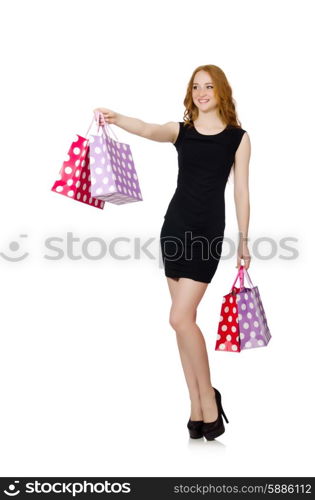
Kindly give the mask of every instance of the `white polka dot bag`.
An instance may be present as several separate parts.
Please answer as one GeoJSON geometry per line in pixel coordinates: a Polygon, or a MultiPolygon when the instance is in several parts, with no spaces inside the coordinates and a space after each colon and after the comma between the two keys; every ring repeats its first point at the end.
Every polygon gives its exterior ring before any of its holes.
{"type": "Polygon", "coordinates": [[[234,282],[229,293],[223,297],[215,350],[223,351],[238,352],[251,348],[267,346],[271,336],[258,287],[253,285],[247,270],[241,265],[234,282]],[[246,277],[251,287],[244,287],[244,273],[246,277]],[[240,279],[240,288],[236,287],[235,284],[238,278],[240,279]]]}
{"type": "MultiPolygon", "coordinates": [[[[90,160],[91,180],[92,186],[91,191],[91,195],[97,199],[107,201],[118,205],[135,202],[143,200],[135,167],[131,149],[129,144],[119,142],[109,124],[105,122],[105,126],[101,127],[103,132],[101,135],[91,135],[90,140],[90,160]],[[108,135],[110,130],[117,140],[115,140],[108,135]]],[[[99,113],[96,111],[96,120],[99,124],[99,113]]]]}
{"type": "Polygon", "coordinates": [[[99,209],[103,209],[105,202],[94,197],[91,193],[91,177],[89,163],[89,141],[87,138],[89,132],[95,120],[94,117],[88,129],[85,137],[76,134],[74,141],[71,145],[67,155],[68,157],[63,163],[58,178],[50,190],[72,199],[89,205],[99,209]]]}

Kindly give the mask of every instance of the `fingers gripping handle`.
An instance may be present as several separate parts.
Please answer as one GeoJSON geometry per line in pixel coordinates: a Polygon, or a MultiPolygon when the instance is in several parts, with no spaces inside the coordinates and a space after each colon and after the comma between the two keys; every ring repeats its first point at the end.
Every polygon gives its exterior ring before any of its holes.
{"type": "MultiPolygon", "coordinates": [[[[99,131],[100,127],[99,120],[101,112],[95,111],[90,125],[86,133],[85,137],[87,137],[94,122],[95,121],[97,122],[98,127],[97,134],[99,131]]],[[[108,132],[111,131],[117,141],[118,141],[118,139],[111,127],[110,129],[110,127],[109,124],[105,122],[105,126],[103,126],[102,125],[102,130],[104,135],[110,137],[108,132]],[[105,127],[106,127],[107,126],[108,128],[107,131],[105,127]]]]}

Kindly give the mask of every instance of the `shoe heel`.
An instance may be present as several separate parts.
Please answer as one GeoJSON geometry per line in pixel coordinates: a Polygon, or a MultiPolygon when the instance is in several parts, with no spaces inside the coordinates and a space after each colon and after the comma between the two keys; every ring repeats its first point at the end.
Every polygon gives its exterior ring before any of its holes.
{"type": "Polygon", "coordinates": [[[221,412],[227,424],[228,422],[229,424],[229,422],[221,405],[221,412]]]}
{"type": "Polygon", "coordinates": [[[202,429],[203,435],[208,441],[212,440],[221,435],[225,432],[225,429],[222,417],[223,416],[226,422],[229,423],[225,413],[222,407],[221,400],[221,394],[217,389],[213,388],[215,392],[215,397],[218,410],[218,417],[216,421],[210,423],[204,422],[202,429]]]}
{"type": "Polygon", "coordinates": [[[216,389],[214,388],[216,395],[216,397],[218,405],[219,411],[222,415],[227,423],[229,423],[229,420],[228,420],[226,415],[223,409],[221,401],[221,396],[220,392],[216,389]]]}

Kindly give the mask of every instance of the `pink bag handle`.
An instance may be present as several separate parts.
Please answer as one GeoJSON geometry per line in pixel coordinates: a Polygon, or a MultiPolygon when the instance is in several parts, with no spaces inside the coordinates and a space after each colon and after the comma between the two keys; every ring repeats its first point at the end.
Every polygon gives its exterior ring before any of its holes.
{"type": "MultiPolygon", "coordinates": [[[[93,118],[89,127],[86,133],[85,137],[87,137],[94,122],[95,120],[98,125],[98,128],[97,133],[98,133],[100,128],[99,121],[100,112],[96,111],[93,115],[93,118]]],[[[115,134],[113,130],[110,128],[109,124],[105,122],[105,127],[106,125],[111,132],[112,132],[118,142],[118,139],[115,134]]],[[[106,128],[103,126],[102,125],[103,134],[108,137],[110,137],[108,133],[106,132],[106,128]]]]}
{"type": "Polygon", "coordinates": [[[244,267],[245,266],[241,265],[238,272],[233,284],[231,288],[231,292],[238,278],[240,277],[240,290],[244,288],[244,275],[245,275],[252,288],[254,288],[254,286],[252,282],[248,272],[244,267]]]}
{"type": "Polygon", "coordinates": [[[85,137],[87,137],[93,124],[94,124],[94,121],[96,121],[96,116],[94,112],[93,117],[91,123],[88,128],[87,133],[86,131],[85,137]]]}
{"type": "Polygon", "coordinates": [[[234,286],[239,277],[240,279],[240,288],[241,290],[244,286],[244,274],[243,265],[241,265],[239,269],[233,284],[231,288],[231,292],[232,291],[234,286]]]}

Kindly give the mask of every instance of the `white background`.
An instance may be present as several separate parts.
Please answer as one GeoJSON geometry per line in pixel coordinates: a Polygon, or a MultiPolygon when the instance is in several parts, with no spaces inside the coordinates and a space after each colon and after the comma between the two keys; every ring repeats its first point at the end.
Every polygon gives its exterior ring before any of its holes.
{"type": "MultiPolygon", "coordinates": [[[[314,423],[313,399],[314,333],[314,235],[314,93],[311,2],[272,1],[166,1],[75,1],[45,2],[34,1],[6,3],[1,18],[2,75],[1,80],[1,236],[0,240],[1,342],[1,476],[51,476],[302,476],[313,475],[314,423]],[[175,337],[168,320],[171,301],[159,254],[159,234],[165,212],[177,183],[177,154],[173,144],[148,141],[112,125],[118,139],[131,145],[144,202],[116,206],[107,202],[103,211],[72,200],[50,191],[75,134],[85,135],[94,108],[100,106],[153,123],[183,120],[185,89],[195,66],[214,63],[223,69],[231,85],[242,127],[249,132],[252,146],[250,169],[251,220],[249,248],[259,237],[273,240],[274,255],[268,242],[259,245],[260,255],[252,252],[250,276],[259,287],[272,336],[269,347],[237,353],[214,352],[222,296],[228,292],[236,275],[236,257],[223,258],[198,310],[197,321],[207,341],[213,385],[221,391],[224,408],[230,421],[224,434],[214,442],[189,440],[187,426],[190,404],[175,337]],[[96,260],[82,256],[82,243],[89,237],[101,237],[108,246],[115,236],[131,238],[115,247],[118,253],[131,255],[126,261],[109,256],[96,260]],[[73,248],[80,259],[47,260],[46,237],[59,237],[66,255],[66,232],[79,239],[73,248]],[[134,258],[134,239],[155,239],[149,247],[153,257],[134,258]],[[3,255],[15,257],[28,253],[25,259],[10,263],[3,255]],[[294,253],[280,242],[286,238],[295,238],[288,243],[294,253]],[[10,249],[11,242],[17,242],[19,249],[10,249]]],[[[233,183],[226,186],[226,237],[236,243],[238,231],[233,196],[233,183]]],[[[99,253],[98,245],[88,247],[91,255],[99,253]]]]}

